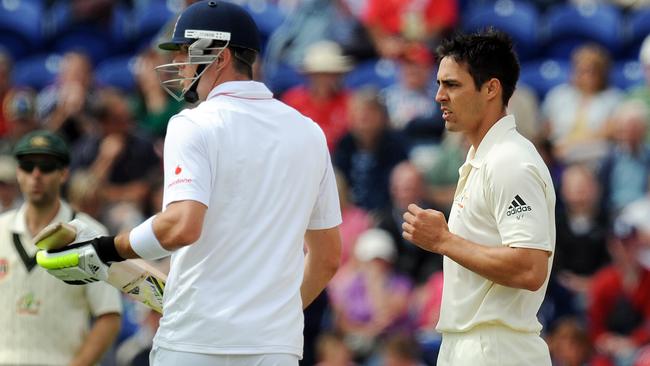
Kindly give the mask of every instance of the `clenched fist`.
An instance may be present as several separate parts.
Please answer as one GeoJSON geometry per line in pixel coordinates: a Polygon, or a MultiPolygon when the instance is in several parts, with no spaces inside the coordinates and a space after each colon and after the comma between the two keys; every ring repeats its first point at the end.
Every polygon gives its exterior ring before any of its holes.
{"type": "Polygon", "coordinates": [[[438,211],[430,209],[423,209],[415,204],[408,205],[408,211],[404,213],[403,217],[405,222],[402,225],[403,231],[402,236],[407,240],[428,251],[442,254],[441,251],[443,245],[451,237],[444,214],[438,211]]]}

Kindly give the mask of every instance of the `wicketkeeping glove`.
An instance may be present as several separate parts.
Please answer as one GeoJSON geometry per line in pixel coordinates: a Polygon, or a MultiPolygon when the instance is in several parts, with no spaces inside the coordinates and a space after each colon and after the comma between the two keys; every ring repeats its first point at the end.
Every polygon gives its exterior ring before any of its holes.
{"type": "Polygon", "coordinates": [[[37,253],[37,263],[51,274],[69,284],[85,284],[108,278],[108,270],[110,263],[124,260],[116,251],[113,236],[101,236],[81,221],[75,219],[68,224],[76,229],[75,239],[71,244],[58,249],[42,250],[37,253]]]}

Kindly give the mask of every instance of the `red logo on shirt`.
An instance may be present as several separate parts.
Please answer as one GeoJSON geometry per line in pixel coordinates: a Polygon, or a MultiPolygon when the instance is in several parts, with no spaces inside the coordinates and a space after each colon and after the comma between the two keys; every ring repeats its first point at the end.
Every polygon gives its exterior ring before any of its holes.
{"type": "Polygon", "coordinates": [[[0,258],[0,280],[2,279],[8,274],[9,270],[9,264],[8,260],[4,258],[0,258]]]}
{"type": "Polygon", "coordinates": [[[178,175],[182,172],[182,169],[178,164],[175,170],[175,174],[178,175]]]}

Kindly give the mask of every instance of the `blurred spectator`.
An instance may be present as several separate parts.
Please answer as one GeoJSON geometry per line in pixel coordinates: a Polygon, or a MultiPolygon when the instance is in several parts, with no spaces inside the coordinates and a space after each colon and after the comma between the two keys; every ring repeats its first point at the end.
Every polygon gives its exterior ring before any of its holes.
{"type": "MultiPolygon", "coordinates": [[[[80,168],[87,169],[97,178],[101,185],[102,196],[106,201],[109,210],[115,210],[119,213],[118,217],[126,220],[130,217],[137,216],[131,220],[137,222],[145,205],[145,200],[150,188],[148,177],[159,173],[160,161],[151,142],[148,138],[137,133],[135,123],[126,99],[116,90],[106,89],[99,93],[96,114],[99,124],[97,133],[84,137],[74,146],[73,150],[71,167],[73,172],[80,168]]],[[[118,224],[118,228],[131,226],[118,224]]],[[[108,219],[114,217],[108,212],[108,219]]]]}
{"type": "MultiPolygon", "coordinates": [[[[645,78],[645,84],[634,88],[630,90],[629,96],[634,99],[639,99],[643,101],[647,107],[650,111],[650,34],[644,40],[641,47],[639,56],[639,60],[643,69],[644,74],[645,78]]],[[[645,138],[646,143],[650,143],[650,129],[647,128],[645,138]]]]}
{"type": "Polygon", "coordinates": [[[406,47],[400,58],[400,77],[398,83],[391,85],[382,91],[388,112],[391,127],[396,130],[404,130],[413,144],[422,141],[429,143],[438,142],[444,129],[444,121],[442,121],[439,105],[435,101],[435,95],[437,90],[434,86],[434,55],[422,44],[416,43],[406,47]]]}
{"type": "Polygon", "coordinates": [[[436,331],[436,327],[439,319],[442,296],[443,282],[443,272],[440,270],[432,274],[424,284],[417,287],[414,291],[410,305],[410,312],[414,322],[416,340],[422,350],[422,356],[427,365],[436,365],[442,339],[442,335],[436,331]]]}
{"type": "Polygon", "coordinates": [[[135,77],[137,85],[137,92],[135,96],[132,100],[132,107],[134,111],[134,116],[141,128],[153,136],[161,138],[164,137],[169,119],[183,108],[184,102],[177,101],[167,94],[160,85],[159,77],[154,69],[155,67],[169,62],[164,59],[167,55],[152,49],[148,49],[138,56],[135,69],[135,77]]]}
{"type": "Polygon", "coordinates": [[[283,24],[274,31],[268,42],[265,54],[264,67],[265,74],[271,78],[277,76],[278,67],[282,65],[292,68],[300,68],[306,55],[307,49],[319,41],[329,40],[341,45],[345,53],[354,57],[358,60],[374,57],[375,53],[365,29],[349,5],[350,1],[344,0],[307,0],[299,2],[296,8],[285,20],[283,24]]]}
{"type": "Polygon", "coordinates": [[[591,279],[594,274],[609,262],[606,242],[607,238],[607,222],[600,210],[600,186],[593,172],[588,168],[582,165],[574,165],[566,168],[563,173],[561,187],[561,198],[564,205],[556,210],[556,247],[553,271],[558,277],[559,282],[573,293],[579,295],[579,299],[584,299],[591,279]]]}
{"type": "Polygon", "coordinates": [[[460,134],[446,131],[442,142],[432,155],[432,162],[428,168],[424,173],[427,186],[427,194],[428,199],[435,209],[442,211],[448,217],[453,200],[459,175],[459,170],[465,160],[470,145],[466,139],[460,134]]]}
{"type": "Polygon", "coordinates": [[[149,354],[151,350],[153,342],[153,338],[157,330],[161,314],[139,303],[136,304],[140,319],[138,319],[139,326],[137,332],[120,343],[116,350],[116,366],[149,366],[149,354]]]}
{"type": "Polygon", "coordinates": [[[650,115],[645,104],[638,100],[632,100],[621,103],[616,109],[612,118],[612,129],[613,144],[607,155],[600,166],[600,177],[603,188],[604,205],[613,216],[626,205],[646,195],[648,191],[648,181],[650,177],[650,148],[644,143],[644,139],[650,119],[650,115]]]}
{"type": "Polygon", "coordinates": [[[531,141],[535,142],[539,139],[541,131],[539,103],[537,97],[532,89],[524,84],[519,83],[508,103],[507,112],[515,116],[516,124],[516,128],[518,132],[531,141]]]}
{"type": "Polygon", "coordinates": [[[394,266],[395,270],[407,275],[417,283],[424,283],[434,271],[442,270],[442,257],[437,254],[423,250],[402,238],[403,215],[407,210],[408,205],[414,203],[423,208],[431,207],[426,198],[426,189],[421,172],[410,162],[406,161],[400,163],[392,170],[390,178],[390,205],[386,207],[377,214],[377,227],[384,229],[391,234],[396,245],[397,253],[394,266]]]}
{"type": "Polygon", "coordinates": [[[67,52],[63,57],[60,63],[56,82],[42,90],[38,95],[37,104],[38,118],[47,129],[58,132],[65,137],[68,142],[73,144],[92,128],[93,122],[91,115],[91,106],[94,100],[95,94],[93,70],[91,62],[87,55],[79,52],[67,52]]]}
{"type": "Polygon", "coordinates": [[[9,154],[13,148],[15,142],[19,140],[22,136],[39,128],[39,124],[36,118],[36,95],[34,91],[30,89],[20,88],[12,88],[6,94],[2,103],[3,116],[6,124],[7,130],[0,142],[0,153],[5,154],[9,154]]]}
{"type": "Polygon", "coordinates": [[[16,169],[17,167],[14,158],[8,155],[0,155],[0,213],[13,209],[18,208],[22,203],[16,177],[16,169]]]}
{"type": "MultiPolygon", "coordinates": [[[[0,101],[4,100],[6,94],[10,88],[11,84],[12,62],[8,54],[0,51],[0,101]]],[[[4,111],[4,103],[0,103],[0,137],[4,137],[7,132],[8,128],[6,118],[4,111]]]]}
{"type": "Polygon", "coordinates": [[[349,108],[350,118],[350,132],[344,136],[336,147],[333,159],[334,165],[343,173],[350,185],[352,202],[368,211],[377,210],[390,205],[389,184],[390,171],[400,162],[407,159],[407,149],[405,144],[398,134],[388,128],[388,117],[385,105],[374,88],[365,88],[355,92],[352,97],[349,108]]]}
{"type": "Polygon", "coordinates": [[[349,92],[343,88],[343,75],[351,69],[352,65],[350,59],[343,55],[339,45],[331,41],[321,41],[314,44],[307,49],[302,65],[301,70],[307,77],[307,85],[296,86],[288,91],[283,95],[282,100],[316,122],[324,132],[331,152],[341,138],[348,131],[348,118],[347,113],[349,96],[349,92]]]}
{"type": "Polygon", "coordinates": [[[407,277],[396,274],[392,266],[396,254],[395,245],[391,236],[381,229],[370,229],[359,237],[354,250],[356,262],[349,261],[346,266],[342,267],[329,284],[328,290],[334,315],[335,327],[343,333],[347,344],[358,358],[363,359],[372,353],[383,336],[402,330],[410,330],[407,309],[412,287],[411,281],[407,277]]]}
{"type": "Polygon", "coordinates": [[[361,234],[373,226],[373,220],[367,212],[350,202],[348,184],[341,172],[335,169],[336,180],[339,196],[339,200],[341,208],[342,222],[339,227],[341,238],[341,255],[340,264],[343,265],[351,259],[354,248],[354,245],[361,234]]]}
{"type": "Polygon", "coordinates": [[[352,366],[357,365],[353,362],[353,358],[350,350],[345,343],[343,337],[340,333],[330,332],[324,332],[318,337],[317,344],[317,361],[316,366],[352,366]]]}
{"type": "Polygon", "coordinates": [[[97,220],[101,220],[104,207],[104,200],[102,194],[102,185],[98,178],[90,171],[80,169],[71,173],[67,189],[67,197],[70,204],[75,210],[84,212],[97,220]]]}
{"type": "Polygon", "coordinates": [[[588,311],[589,331],[591,337],[598,352],[609,359],[612,365],[625,365],[632,364],[639,347],[650,342],[650,270],[640,262],[642,251],[647,250],[647,243],[643,242],[637,227],[628,223],[624,215],[614,223],[613,236],[608,244],[613,261],[613,264],[599,271],[594,278],[589,292],[590,298],[588,311]]]}
{"type": "Polygon", "coordinates": [[[603,48],[595,44],[586,44],[576,49],[572,55],[572,64],[573,68],[571,83],[559,85],[551,90],[546,96],[542,106],[542,110],[547,123],[548,133],[554,147],[555,153],[560,159],[566,162],[586,161],[591,162],[603,157],[606,151],[607,122],[623,95],[619,90],[610,86],[608,79],[610,67],[610,58],[608,52],[603,48]]]}
{"type": "Polygon", "coordinates": [[[423,42],[431,46],[435,46],[438,40],[442,38],[455,26],[458,19],[458,5],[456,0],[368,0],[364,19],[364,23],[370,34],[376,49],[382,58],[398,58],[403,52],[403,47],[410,41],[423,42]]]}
{"type": "Polygon", "coordinates": [[[566,317],[558,320],[552,327],[547,337],[547,341],[553,365],[560,366],[585,366],[583,365],[598,366],[593,362],[593,347],[586,330],[575,317],[566,317]]]}
{"type": "Polygon", "coordinates": [[[405,334],[396,334],[389,337],[384,343],[380,352],[380,361],[379,365],[386,366],[421,366],[425,365],[421,361],[421,350],[417,342],[411,337],[405,334]]]}

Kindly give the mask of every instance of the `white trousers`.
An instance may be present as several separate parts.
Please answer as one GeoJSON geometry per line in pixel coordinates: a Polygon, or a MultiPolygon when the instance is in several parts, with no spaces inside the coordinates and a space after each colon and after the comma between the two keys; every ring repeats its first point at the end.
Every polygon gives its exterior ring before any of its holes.
{"type": "Polygon", "coordinates": [[[443,333],[441,346],[436,366],[551,366],[550,354],[546,343],[537,333],[518,332],[501,326],[477,326],[469,331],[461,333],[443,333]]]}
{"type": "Polygon", "coordinates": [[[267,354],[245,355],[221,355],[174,351],[167,349],[154,346],[149,356],[149,363],[153,366],[177,366],[181,365],[188,366],[276,366],[298,366],[298,356],[289,354],[267,354]]]}

